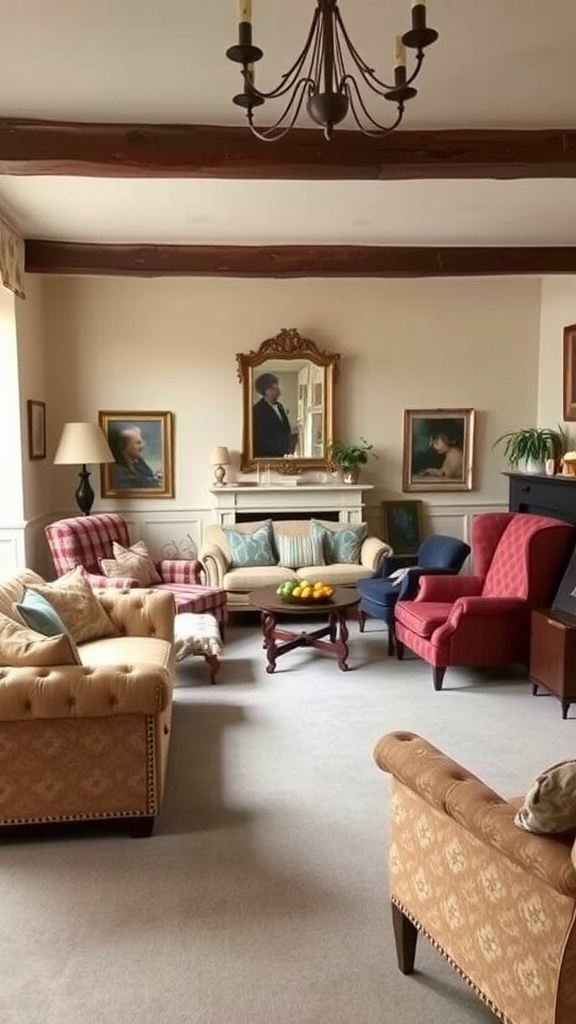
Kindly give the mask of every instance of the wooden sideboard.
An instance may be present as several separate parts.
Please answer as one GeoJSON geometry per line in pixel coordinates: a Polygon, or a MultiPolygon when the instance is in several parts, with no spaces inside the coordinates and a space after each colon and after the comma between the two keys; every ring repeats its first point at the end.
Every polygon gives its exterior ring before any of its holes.
{"type": "Polygon", "coordinates": [[[571,522],[576,522],[576,476],[557,475],[553,476],[539,475],[531,475],[512,472],[506,474],[509,479],[509,511],[526,512],[554,517],[571,522]]]}

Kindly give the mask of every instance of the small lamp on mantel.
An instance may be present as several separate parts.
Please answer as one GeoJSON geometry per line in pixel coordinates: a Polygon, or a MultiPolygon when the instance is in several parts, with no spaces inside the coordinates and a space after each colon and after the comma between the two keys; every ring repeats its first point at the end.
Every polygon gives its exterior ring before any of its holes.
{"type": "Polygon", "coordinates": [[[225,478],[226,476],[226,467],[230,465],[230,458],[228,448],[224,446],[217,446],[212,449],[211,458],[211,463],[214,467],[214,486],[225,486],[227,482],[225,478]]]}
{"type": "Polygon", "coordinates": [[[97,424],[86,422],[69,422],[64,425],[54,460],[54,464],[81,464],[82,468],[79,474],[80,482],[75,493],[76,502],[84,515],[89,515],[94,501],[94,492],[90,483],[90,474],[86,464],[91,463],[101,464],[114,462],[114,458],[103,432],[97,424]]]}

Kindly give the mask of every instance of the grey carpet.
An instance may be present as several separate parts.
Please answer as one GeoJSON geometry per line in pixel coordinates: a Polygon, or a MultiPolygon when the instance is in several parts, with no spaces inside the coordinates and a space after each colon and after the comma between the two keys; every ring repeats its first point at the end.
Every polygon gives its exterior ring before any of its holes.
{"type": "Polygon", "coordinates": [[[562,721],[558,703],[551,697],[532,698],[529,685],[515,672],[448,670],[443,693],[433,692],[428,666],[413,660],[400,664],[386,657],[385,631],[372,621],[362,637],[352,625],[350,671],[343,674],[328,656],[301,650],[279,659],[277,673],[267,676],[257,626],[253,623],[230,627],[218,686],[210,687],[201,658],[179,665],[167,790],[163,811],[152,839],[134,840],[106,829],[0,842],[0,1021],[4,1024],[302,1024],[487,1024],[495,1019],[423,939],[419,942],[416,975],[406,979],[396,969],[386,888],[386,840],[389,783],[370,758],[375,739],[392,728],[420,732],[503,793],[523,792],[540,768],[574,754],[575,720],[562,721]]]}

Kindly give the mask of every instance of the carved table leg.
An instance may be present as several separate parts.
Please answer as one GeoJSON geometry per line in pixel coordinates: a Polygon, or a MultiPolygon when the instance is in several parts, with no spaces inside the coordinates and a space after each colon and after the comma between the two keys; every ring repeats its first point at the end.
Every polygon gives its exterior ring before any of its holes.
{"type": "Polygon", "coordinates": [[[348,671],[347,659],[349,652],[347,641],[349,636],[349,632],[347,627],[345,609],[339,609],[330,615],[331,639],[332,641],[332,626],[336,626],[334,641],[335,647],[338,659],[338,666],[343,671],[348,671]]]}
{"type": "Polygon", "coordinates": [[[276,619],[272,612],[266,611],[262,614],[264,645],[266,650],[268,663],[266,667],[267,673],[273,673],[276,666],[276,662],[277,650],[275,640],[276,619]]]}

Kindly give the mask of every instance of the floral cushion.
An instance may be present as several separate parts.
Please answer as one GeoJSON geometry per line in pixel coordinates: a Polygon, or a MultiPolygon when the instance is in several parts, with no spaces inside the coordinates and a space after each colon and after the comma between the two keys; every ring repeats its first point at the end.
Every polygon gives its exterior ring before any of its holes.
{"type": "Polygon", "coordinates": [[[114,540],[112,547],[114,559],[101,558],[99,565],[104,575],[111,578],[120,578],[124,577],[132,579],[141,586],[147,586],[163,582],[144,542],[139,540],[128,549],[114,540]]]}
{"type": "Polygon", "coordinates": [[[40,594],[53,606],[76,643],[81,643],[106,637],[119,635],[119,631],[107,614],[92,590],[82,566],[77,567],[52,583],[30,584],[28,588],[40,594]]]}

